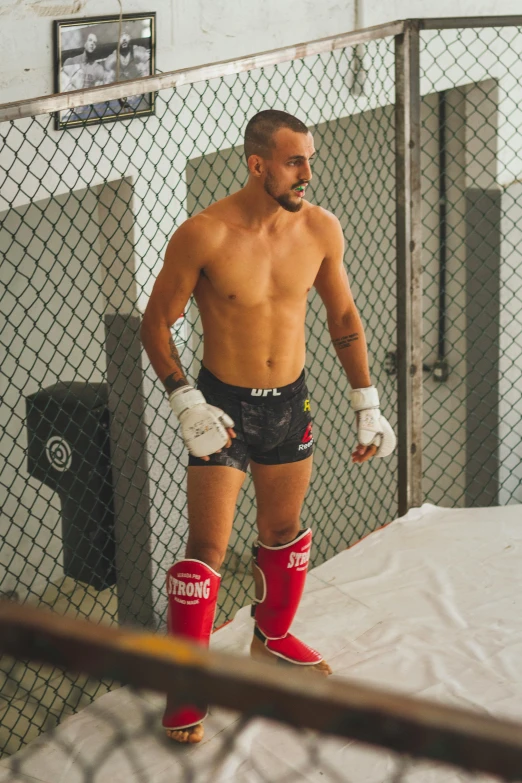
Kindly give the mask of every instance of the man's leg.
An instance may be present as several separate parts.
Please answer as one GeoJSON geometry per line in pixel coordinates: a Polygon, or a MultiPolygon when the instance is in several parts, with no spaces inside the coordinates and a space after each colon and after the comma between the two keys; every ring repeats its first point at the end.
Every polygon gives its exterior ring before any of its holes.
{"type": "Polygon", "coordinates": [[[303,502],[309,485],[312,468],[312,457],[295,462],[275,465],[263,465],[250,461],[256,493],[259,540],[257,563],[253,570],[256,580],[256,597],[261,602],[256,610],[257,626],[251,650],[253,656],[277,663],[280,659],[292,662],[292,655],[296,651],[296,661],[312,671],[325,675],[331,674],[330,666],[316,653],[287,633],[298,605],[305,578],[311,541],[311,531],[301,531],[300,516],[303,502]],[[278,652],[271,653],[263,639],[264,635],[277,641],[270,645],[278,652]],[[265,627],[258,621],[262,615],[264,619],[265,627]]]}
{"type": "Polygon", "coordinates": [[[257,513],[257,524],[260,541],[267,546],[276,546],[288,543],[296,537],[300,530],[300,516],[305,496],[309,486],[312,470],[313,456],[301,461],[277,465],[263,465],[251,461],[250,465],[256,493],[257,513]]]}
{"type": "MultiPolygon", "coordinates": [[[[218,573],[225,556],[232,527],[238,494],[244,480],[245,473],[235,468],[223,466],[190,466],[188,470],[187,483],[187,492],[189,527],[189,535],[185,560],[175,565],[169,572],[169,576],[172,571],[175,581],[177,573],[188,571],[189,561],[199,561],[203,564],[200,568],[203,572],[202,578],[207,567],[218,573]]],[[[168,704],[164,718],[167,734],[170,738],[183,743],[199,742],[203,736],[203,727],[201,723],[182,729],[168,728],[169,723],[176,725],[177,708],[171,709],[168,704]]],[[[182,613],[185,626],[194,624],[194,618],[190,616],[191,611],[183,600],[179,606],[173,603],[171,616],[178,616],[182,613]]],[[[219,577],[208,572],[217,594],[219,577]]],[[[213,622],[213,609],[209,604],[209,610],[212,616],[205,621],[209,628],[213,622]]],[[[174,620],[170,629],[172,633],[182,632],[182,628],[176,628],[174,620]]],[[[215,602],[217,595],[211,595],[209,600],[215,602]]],[[[175,598],[171,595],[168,600],[175,602],[175,598]]]]}
{"type": "Polygon", "coordinates": [[[236,468],[218,465],[200,467],[189,466],[187,474],[187,495],[189,530],[186,557],[201,560],[218,572],[225,557],[232,528],[238,495],[244,481],[246,473],[236,468]]]}

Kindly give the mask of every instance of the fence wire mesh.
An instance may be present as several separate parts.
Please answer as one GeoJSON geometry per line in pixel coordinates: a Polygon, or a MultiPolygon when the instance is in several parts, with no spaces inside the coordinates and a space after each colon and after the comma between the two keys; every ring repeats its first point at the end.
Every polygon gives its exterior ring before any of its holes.
{"type": "MultiPolygon", "coordinates": [[[[124,121],[55,130],[52,114],[0,123],[2,140],[0,209],[2,386],[1,447],[5,462],[2,472],[0,591],[21,602],[27,601],[100,622],[120,622],[159,627],[165,623],[164,579],[169,566],[184,553],[187,530],[185,470],[187,458],[163,392],[139,344],[140,319],[172,232],[184,219],[245,184],[247,173],[241,145],[246,122],[258,110],[279,107],[297,115],[312,128],[317,148],[312,200],[333,211],[343,223],[347,241],[346,261],[356,299],[365,317],[375,382],[380,388],[386,417],[395,425],[396,393],[393,378],[386,373],[385,356],[395,319],[393,37],[159,92],[154,117],[133,117],[126,102],[124,121]]],[[[317,434],[316,466],[302,521],[315,529],[313,564],[318,564],[397,514],[396,457],[347,476],[353,440],[346,381],[331,345],[320,300],[311,294],[308,318],[308,379],[317,434]]],[[[87,704],[112,685],[30,664],[3,662],[1,750],[10,753],[64,715],[87,704]],[[39,694],[40,707],[35,711],[28,696],[39,694]]],[[[255,533],[255,503],[252,482],[247,478],[240,500],[223,576],[217,619],[218,626],[251,599],[250,549],[255,533]]],[[[200,366],[203,330],[192,302],[172,330],[188,378],[194,381],[200,366]]],[[[118,111],[117,100],[61,114],[62,123],[118,111]]]]}
{"type": "Polygon", "coordinates": [[[522,779],[522,725],[485,715],[352,683],[332,683],[319,677],[312,688],[309,675],[213,652],[202,652],[180,640],[155,640],[151,635],[104,632],[76,620],[50,622],[48,614],[36,609],[30,614],[0,607],[1,648],[15,654],[36,652],[40,660],[67,663],[99,675],[104,670],[117,670],[128,685],[103,697],[0,764],[1,783],[53,783],[61,779],[73,783],[200,781],[251,783],[294,781],[342,783],[451,783],[522,779]],[[185,747],[167,738],[161,724],[165,693],[174,684],[180,698],[206,699],[214,704],[205,722],[206,734],[202,744],[185,747]]]}
{"type": "Polygon", "coordinates": [[[424,490],[427,501],[448,505],[479,506],[504,505],[522,501],[522,330],[520,240],[521,169],[520,100],[522,96],[522,27],[489,27],[421,32],[423,264],[424,310],[424,490]]]}

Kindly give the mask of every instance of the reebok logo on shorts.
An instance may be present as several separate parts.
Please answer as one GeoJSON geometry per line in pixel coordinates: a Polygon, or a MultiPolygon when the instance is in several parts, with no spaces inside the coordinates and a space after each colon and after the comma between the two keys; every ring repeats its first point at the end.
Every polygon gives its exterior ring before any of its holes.
{"type": "Polygon", "coordinates": [[[312,427],[312,423],[309,423],[307,426],[302,438],[300,444],[298,448],[301,451],[305,450],[311,447],[313,443],[312,427]]]}

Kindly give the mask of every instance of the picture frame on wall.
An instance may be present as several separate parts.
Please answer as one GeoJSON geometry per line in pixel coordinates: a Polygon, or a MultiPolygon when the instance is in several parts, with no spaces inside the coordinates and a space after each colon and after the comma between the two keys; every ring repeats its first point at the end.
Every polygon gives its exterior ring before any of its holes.
{"type": "MultiPolygon", "coordinates": [[[[55,20],[54,25],[54,70],[55,92],[59,93],[133,80],[155,73],[156,38],[156,13],[152,12],[68,20],[55,20]]],[[[155,114],[155,93],[151,92],[57,112],[55,116],[55,129],[61,129],[155,114]]]]}

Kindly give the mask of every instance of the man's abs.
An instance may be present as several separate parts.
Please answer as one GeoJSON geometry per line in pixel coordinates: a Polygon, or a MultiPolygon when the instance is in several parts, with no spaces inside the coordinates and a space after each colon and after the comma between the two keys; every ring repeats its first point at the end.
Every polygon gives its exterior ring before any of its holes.
{"type": "Polygon", "coordinates": [[[253,308],[251,312],[243,313],[233,310],[211,315],[201,308],[204,338],[203,365],[223,382],[236,386],[268,389],[287,385],[294,382],[302,372],[305,362],[304,307],[293,308],[289,313],[277,313],[277,306],[274,313],[266,312],[267,308],[253,308]]]}

